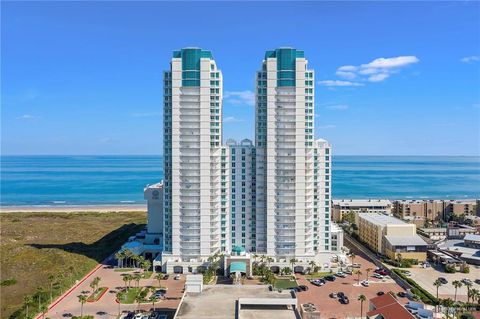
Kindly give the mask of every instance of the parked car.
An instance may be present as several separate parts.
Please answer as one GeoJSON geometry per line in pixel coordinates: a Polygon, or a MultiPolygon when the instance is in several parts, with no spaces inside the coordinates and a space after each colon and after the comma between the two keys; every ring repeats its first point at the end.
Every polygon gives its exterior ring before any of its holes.
{"type": "Polygon", "coordinates": [[[340,297],[339,300],[341,304],[349,304],[349,300],[347,296],[342,296],[344,297],[340,297]]]}
{"type": "MultiPolygon", "coordinates": [[[[448,280],[447,279],[443,277],[439,277],[438,280],[443,284],[447,284],[448,282],[448,280]]],[[[463,280],[462,281],[463,283],[463,280]]]]}
{"type": "Polygon", "coordinates": [[[180,280],[181,279],[181,275],[180,274],[176,274],[178,275],[175,275],[174,279],[176,280],[180,280]]]}
{"type": "Polygon", "coordinates": [[[165,274],[163,278],[163,280],[168,280],[169,278],[169,274],[165,274]]]}
{"type": "Polygon", "coordinates": [[[362,285],[366,287],[369,287],[369,282],[366,280],[365,280],[361,282],[361,286],[362,285]]]}
{"type": "Polygon", "coordinates": [[[388,270],[384,269],[379,269],[374,272],[383,276],[385,276],[389,274],[388,270]]]}
{"type": "Polygon", "coordinates": [[[377,296],[381,296],[385,294],[383,291],[379,291],[378,293],[377,291],[377,296]]]}
{"type": "Polygon", "coordinates": [[[480,279],[476,279],[475,282],[476,283],[480,285],[480,279]]]}
{"type": "Polygon", "coordinates": [[[337,277],[345,278],[346,276],[346,274],[342,272],[339,272],[337,273],[336,274],[337,277]]]}
{"type": "Polygon", "coordinates": [[[325,284],[325,282],[318,279],[314,279],[310,280],[310,283],[316,286],[321,286],[325,284]]]}
{"type": "Polygon", "coordinates": [[[332,293],[329,294],[329,297],[332,298],[337,298],[337,293],[332,292],[332,293]]]}
{"type": "Polygon", "coordinates": [[[335,281],[336,279],[336,277],[331,275],[327,275],[329,276],[325,276],[324,279],[330,281],[335,281]]]}
{"type": "Polygon", "coordinates": [[[299,285],[298,288],[302,291],[308,291],[309,287],[308,289],[308,286],[304,285],[299,285]]]}
{"type": "Polygon", "coordinates": [[[346,295],[342,292],[338,292],[337,295],[340,299],[341,298],[345,296],[346,295]]]}
{"type": "Polygon", "coordinates": [[[473,284],[473,283],[470,279],[466,278],[463,278],[461,281],[462,283],[467,284],[473,284]]]}
{"type": "Polygon", "coordinates": [[[405,292],[401,291],[397,293],[397,296],[400,297],[405,298],[407,295],[405,292]]]}
{"type": "Polygon", "coordinates": [[[143,313],[138,313],[134,315],[133,319],[143,319],[143,315],[144,317],[143,313]]]}
{"type": "Polygon", "coordinates": [[[378,273],[375,273],[371,276],[378,279],[383,279],[384,277],[384,276],[378,273]]]}
{"type": "Polygon", "coordinates": [[[403,274],[406,276],[411,276],[412,275],[410,271],[405,271],[407,270],[403,271],[403,274]]]}
{"type": "Polygon", "coordinates": [[[354,268],[361,268],[361,264],[357,263],[353,263],[352,266],[354,268]]]}

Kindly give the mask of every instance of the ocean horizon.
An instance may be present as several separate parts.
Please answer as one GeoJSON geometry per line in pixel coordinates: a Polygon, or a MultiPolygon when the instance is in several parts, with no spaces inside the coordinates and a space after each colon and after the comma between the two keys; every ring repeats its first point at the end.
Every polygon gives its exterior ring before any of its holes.
{"type": "MultiPolygon", "coordinates": [[[[148,184],[156,183],[163,178],[163,157],[159,155],[104,156],[90,155],[52,156],[38,155],[23,156],[7,155],[1,157],[1,193],[0,206],[57,206],[80,205],[128,205],[143,204],[143,188],[148,184]]],[[[334,199],[345,198],[358,198],[417,199],[480,199],[480,157],[476,156],[369,156],[337,155],[332,157],[332,194],[334,199]]]]}

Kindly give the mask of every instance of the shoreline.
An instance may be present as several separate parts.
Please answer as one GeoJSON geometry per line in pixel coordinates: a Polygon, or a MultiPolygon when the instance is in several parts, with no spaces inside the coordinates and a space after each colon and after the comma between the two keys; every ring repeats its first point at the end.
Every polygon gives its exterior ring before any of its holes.
{"type": "Polygon", "coordinates": [[[53,212],[64,213],[87,212],[97,212],[99,213],[116,212],[147,211],[147,204],[126,204],[124,205],[57,205],[53,206],[45,205],[29,205],[7,206],[0,206],[0,213],[28,213],[53,212]]]}

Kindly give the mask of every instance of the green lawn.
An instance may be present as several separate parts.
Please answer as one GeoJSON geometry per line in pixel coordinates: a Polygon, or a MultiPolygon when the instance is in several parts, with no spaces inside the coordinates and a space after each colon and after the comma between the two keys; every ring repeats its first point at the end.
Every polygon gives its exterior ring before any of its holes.
{"type": "Polygon", "coordinates": [[[135,268],[115,268],[114,271],[117,272],[128,272],[133,271],[138,269],[135,268]]]}
{"type": "Polygon", "coordinates": [[[280,289],[288,289],[293,288],[298,286],[297,282],[293,279],[279,278],[275,280],[275,288],[280,289]]]}
{"type": "Polygon", "coordinates": [[[334,273],[326,272],[317,272],[319,273],[314,273],[306,275],[306,279],[315,279],[322,278],[329,275],[331,275],[334,273]]]}
{"type": "Polygon", "coordinates": [[[138,294],[144,289],[146,288],[142,287],[138,287],[140,288],[134,287],[130,287],[124,295],[122,299],[120,300],[122,304],[132,304],[136,303],[135,299],[138,294]]]}

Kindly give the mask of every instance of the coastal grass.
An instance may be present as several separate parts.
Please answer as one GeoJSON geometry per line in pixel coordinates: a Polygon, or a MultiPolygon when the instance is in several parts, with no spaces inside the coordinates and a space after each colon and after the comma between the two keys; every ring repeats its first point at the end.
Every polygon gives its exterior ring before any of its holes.
{"type": "Polygon", "coordinates": [[[18,213],[0,213],[0,248],[1,252],[0,261],[0,281],[8,283],[0,287],[0,318],[25,318],[24,296],[30,296],[34,299],[29,308],[30,316],[37,312],[39,297],[42,304],[50,303],[50,296],[54,299],[69,288],[79,279],[89,272],[100,262],[120,247],[129,237],[142,229],[146,221],[146,212],[111,212],[105,213],[87,212],[51,213],[47,212],[23,213],[18,213]]]}

